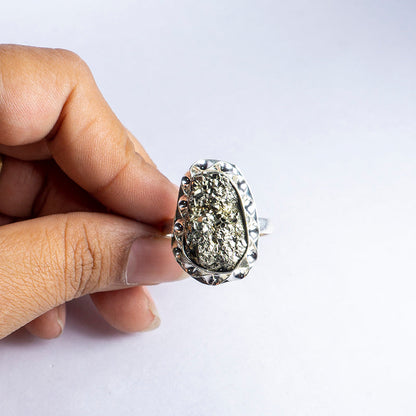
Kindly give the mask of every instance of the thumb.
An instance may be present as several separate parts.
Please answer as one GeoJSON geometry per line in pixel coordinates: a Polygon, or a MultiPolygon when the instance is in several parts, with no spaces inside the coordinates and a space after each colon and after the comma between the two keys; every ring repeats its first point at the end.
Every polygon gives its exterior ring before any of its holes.
{"type": "Polygon", "coordinates": [[[158,283],[162,281],[173,280],[178,277],[178,267],[171,253],[168,239],[162,238],[150,227],[128,219],[113,215],[93,213],[70,213],[48,216],[11,224],[0,227],[0,338],[4,337],[50,309],[72,299],[90,293],[140,284],[158,283]]]}

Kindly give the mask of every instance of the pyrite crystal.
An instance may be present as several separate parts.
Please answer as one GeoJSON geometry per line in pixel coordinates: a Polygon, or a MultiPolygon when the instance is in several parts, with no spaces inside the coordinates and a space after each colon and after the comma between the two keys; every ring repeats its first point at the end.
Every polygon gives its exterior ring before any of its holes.
{"type": "Polygon", "coordinates": [[[190,194],[186,219],[184,246],[187,256],[196,264],[207,270],[219,272],[228,272],[233,270],[245,254],[247,247],[247,239],[243,216],[238,195],[231,182],[227,177],[218,173],[210,173],[192,178],[190,194]]]}

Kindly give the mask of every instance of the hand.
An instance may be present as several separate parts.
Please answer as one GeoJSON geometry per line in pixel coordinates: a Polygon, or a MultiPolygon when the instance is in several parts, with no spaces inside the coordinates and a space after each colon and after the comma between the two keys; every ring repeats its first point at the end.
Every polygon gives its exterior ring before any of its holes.
{"type": "Polygon", "coordinates": [[[158,235],[157,228],[174,216],[177,190],[156,168],[142,147],[115,116],[101,95],[87,66],[77,55],[68,51],[8,45],[1,45],[0,50],[0,154],[4,155],[0,176],[0,339],[24,325],[32,333],[44,338],[52,338],[61,334],[65,319],[65,302],[90,293],[95,305],[109,323],[122,331],[137,331],[154,328],[159,322],[153,302],[143,285],[179,279],[182,272],[171,254],[169,240],[158,235]]]}

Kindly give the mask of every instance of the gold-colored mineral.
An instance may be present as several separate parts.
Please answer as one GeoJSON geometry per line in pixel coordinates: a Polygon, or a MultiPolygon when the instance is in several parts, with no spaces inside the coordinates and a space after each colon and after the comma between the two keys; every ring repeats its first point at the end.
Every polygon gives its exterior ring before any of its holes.
{"type": "Polygon", "coordinates": [[[242,210],[238,195],[231,182],[227,177],[218,173],[211,173],[192,178],[190,195],[188,203],[188,209],[185,221],[185,251],[188,257],[196,264],[210,271],[225,272],[232,271],[246,252],[247,246],[247,239],[242,210]]]}

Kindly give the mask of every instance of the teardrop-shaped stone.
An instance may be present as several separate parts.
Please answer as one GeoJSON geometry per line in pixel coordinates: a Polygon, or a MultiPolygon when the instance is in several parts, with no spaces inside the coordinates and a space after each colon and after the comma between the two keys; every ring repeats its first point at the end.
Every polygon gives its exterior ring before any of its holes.
{"type": "Polygon", "coordinates": [[[185,234],[184,245],[187,256],[196,264],[209,271],[226,272],[232,271],[244,255],[247,248],[247,238],[240,201],[237,192],[228,177],[219,173],[206,173],[192,178],[187,211],[185,218],[185,234]]]}

